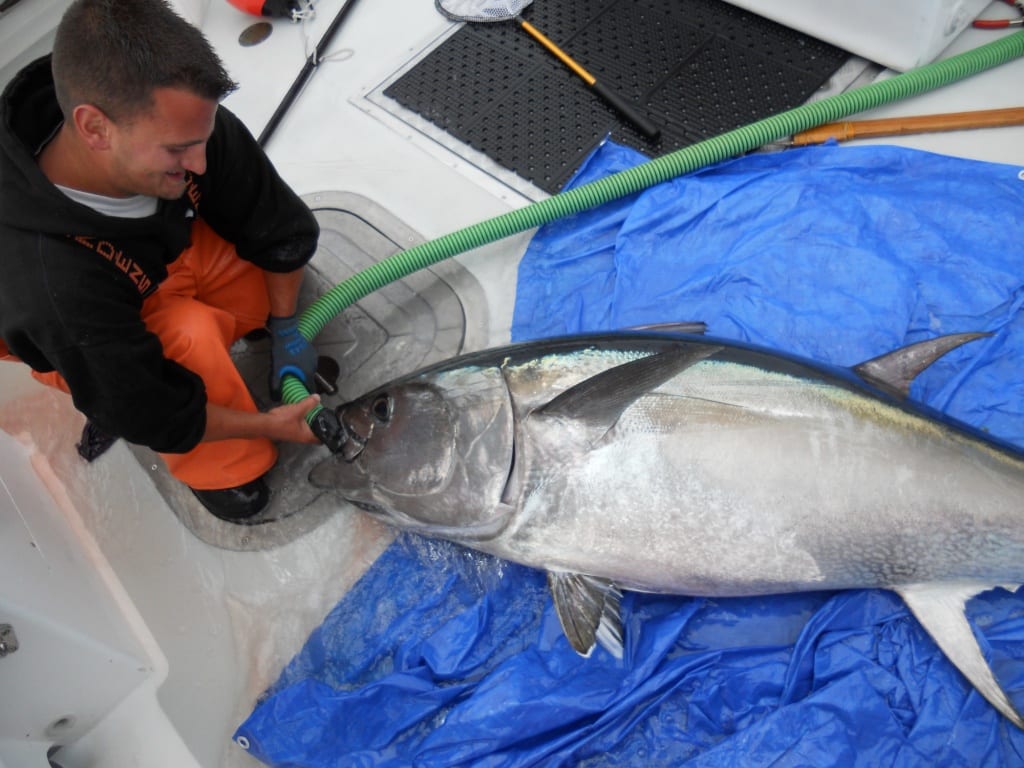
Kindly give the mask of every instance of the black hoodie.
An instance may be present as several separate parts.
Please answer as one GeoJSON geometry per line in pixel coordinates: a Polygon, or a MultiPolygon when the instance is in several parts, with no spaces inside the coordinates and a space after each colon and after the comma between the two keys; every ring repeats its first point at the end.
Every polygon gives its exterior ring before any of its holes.
{"type": "Polygon", "coordinates": [[[160,200],[156,214],[140,219],[109,217],[73,201],[47,180],[34,157],[63,121],[54,95],[49,56],[31,63],[12,80],[0,98],[0,337],[12,352],[38,372],[58,371],[68,383],[76,407],[104,431],[161,452],[185,452],[197,445],[205,429],[206,392],[201,378],[164,356],[160,341],[146,329],[140,317],[141,304],[167,276],[166,268],[189,244],[192,220],[199,215],[220,235],[236,246],[239,256],[270,272],[290,272],[304,265],[313,256],[319,231],[311,211],[280,178],[246,128],[224,107],[218,109],[213,133],[207,145],[207,169],[203,175],[189,175],[186,194],[178,200],[160,200]]]}

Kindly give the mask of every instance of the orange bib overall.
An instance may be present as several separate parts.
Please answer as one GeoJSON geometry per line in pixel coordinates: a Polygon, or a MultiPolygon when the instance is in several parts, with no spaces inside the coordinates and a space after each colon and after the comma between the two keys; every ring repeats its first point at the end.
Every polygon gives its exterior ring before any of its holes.
{"type": "MultiPolygon", "coordinates": [[[[237,256],[233,246],[221,238],[201,220],[196,220],[192,232],[192,244],[168,268],[168,278],[144,301],[141,316],[147,328],[161,340],[165,355],[200,376],[205,384],[208,403],[254,413],[257,408],[229,353],[230,346],[249,331],[264,327],[269,311],[269,300],[262,270],[237,256]]],[[[277,459],[276,448],[268,438],[204,441],[185,454],[161,454],[171,474],[196,490],[210,490],[234,487],[256,479],[272,467],[277,459]]],[[[33,376],[41,382],[68,392],[67,384],[57,372],[41,374],[33,371],[33,376]]],[[[0,360],[8,352],[0,342],[0,360]]]]}

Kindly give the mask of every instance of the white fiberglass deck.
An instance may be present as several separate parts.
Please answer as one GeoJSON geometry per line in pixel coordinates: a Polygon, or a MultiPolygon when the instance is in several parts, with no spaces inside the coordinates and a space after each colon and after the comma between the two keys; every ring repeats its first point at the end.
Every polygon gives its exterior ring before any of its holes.
{"type": "MultiPolygon", "coordinates": [[[[0,623],[14,626],[20,647],[0,660],[0,766],[45,766],[49,745],[67,744],[55,758],[65,768],[96,765],[189,766],[248,766],[257,764],[229,739],[236,726],[326,613],[390,541],[390,533],[349,509],[328,517],[318,527],[280,545],[256,551],[231,551],[205,543],[183,527],[154,483],[154,474],[121,442],[90,466],[73,450],[83,422],[66,397],[36,385],[21,366],[0,364],[0,623]]],[[[268,144],[268,152],[284,176],[307,199],[344,194],[378,205],[416,237],[428,240],[526,204],[535,194],[509,181],[498,169],[468,160],[380,102],[378,88],[452,29],[427,0],[375,0],[356,5],[321,65],[268,144]]],[[[304,27],[276,20],[272,36],[260,46],[241,47],[238,35],[254,21],[221,0],[183,0],[178,5],[205,30],[242,86],[227,102],[258,134],[301,68],[309,45],[320,39],[343,0],[319,0],[317,19],[304,27]]],[[[466,346],[476,348],[507,341],[517,263],[528,239],[525,234],[458,258],[474,288],[460,295],[466,314],[466,346]]],[[[857,117],[905,115],[1018,106],[1024,61],[1017,61],[965,82],[857,117]]],[[[878,140],[971,158],[1024,165],[1024,127],[878,140]]],[[[52,23],[67,2],[56,0],[41,17],[36,10],[47,0],[28,0],[0,18],[0,41],[22,15],[40,32],[38,46],[20,46],[15,57],[22,61],[46,45],[45,19],[52,23]]],[[[953,43],[953,53],[984,43],[999,33],[968,30],[953,43]]],[[[994,2],[985,14],[1005,13],[1006,7],[994,2]]]]}

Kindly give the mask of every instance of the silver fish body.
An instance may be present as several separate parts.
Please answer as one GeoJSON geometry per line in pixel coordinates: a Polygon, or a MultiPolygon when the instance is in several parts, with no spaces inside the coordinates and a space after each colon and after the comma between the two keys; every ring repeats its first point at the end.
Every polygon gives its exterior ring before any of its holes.
{"type": "MultiPolygon", "coordinates": [[[[689,595],[732,596],[880,586],[898,590],[931,633],[960,637],[965,620],[936,605],[934,584],[945,585],[960,610],[965,597],[990,586],[1024,582],[1024,456],[1013,448],[908,401],[872,368],[837,369],[729,342],[697,337],[640,334],[552,340],[471,355],[416,373],[339,409],[339,417],[361,449],[352,461],[331,458],[314,472],[314,483],[335,489],[351,502],[397,526],[450,539],[503,558],[549,571],[566,634],[583,653],[598,629],[565,625],[592,625],[611,607],[601,586],[689,595]],[[953,621],[956,633],[938,626],[953,621]]],[[[978,688],[1008,715],[1021,722],[997,684],[964,669],[978,688]]],[[[976,646],[935,638],[961,669],[976,663],[976,646]]]]}

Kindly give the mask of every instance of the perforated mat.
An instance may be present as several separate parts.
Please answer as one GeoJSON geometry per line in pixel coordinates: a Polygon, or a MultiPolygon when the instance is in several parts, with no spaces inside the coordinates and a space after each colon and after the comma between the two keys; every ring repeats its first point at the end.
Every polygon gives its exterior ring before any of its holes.
{"type": "Polygon", "coordinates": [[[522,15],[606,85],[640,106],[663,131],[657,143],[647,141],[514,22],[466,24],[383,92],[389,97],[547,192],[558,192],[580,161],[607,135],[654,157],[796,106],[806,101],[849,57],[849,53],[717,0],[536,0],[522,15]]]}

